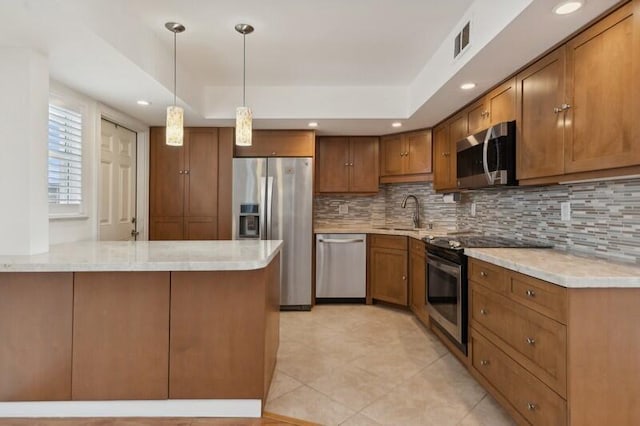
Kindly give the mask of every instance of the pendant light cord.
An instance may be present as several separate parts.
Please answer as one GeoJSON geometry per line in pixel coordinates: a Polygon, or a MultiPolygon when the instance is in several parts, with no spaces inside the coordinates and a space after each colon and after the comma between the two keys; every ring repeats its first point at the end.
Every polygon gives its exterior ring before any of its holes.
{"type": "Polygon", "coordinates": [[[245,91],[246,93],[246,34],[243,34],[243,106],[247,107],[246,106],[245,91]]]}
{"type": "Polygon", "coordinates": [[[176,38],[177,34],[174,30],[174,106],[176,106],[176,89],[177,83],[176,85],[177,79],[176,75],[177,73],[177,49],[176,38]]]}

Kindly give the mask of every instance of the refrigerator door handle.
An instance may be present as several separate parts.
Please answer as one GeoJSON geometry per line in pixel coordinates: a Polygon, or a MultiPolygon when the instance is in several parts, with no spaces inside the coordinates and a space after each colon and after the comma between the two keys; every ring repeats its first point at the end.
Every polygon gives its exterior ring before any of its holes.
{"type": "Polygon", "coordinates": [[[266,197],[267,201],[266,208],[266,227],[267,225],[266,239],[272,239],[272,224],[273,214],[272,210],[273,204],[273,189],[274,177],[270,176],[266,178],[266,197]]]}
{"type": "Polygon", "coordinates": [[[266,177],[260,177],[260,188],[259,195],[260,193],[259,208],[259,219],[260,239],[264,240],[268,238],[267,235],[267,229],[266,225],[267,221],[266,194],[266,177]]]}

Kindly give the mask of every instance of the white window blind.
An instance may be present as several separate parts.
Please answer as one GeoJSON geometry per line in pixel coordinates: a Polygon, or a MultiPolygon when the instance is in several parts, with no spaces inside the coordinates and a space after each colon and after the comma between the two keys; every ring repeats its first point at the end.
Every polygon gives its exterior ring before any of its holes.
{"type": "Polygon", "coordinates": [[[80,205],[82,201],[82,115],[74,111],[50,104],[49,109],[48,132],[48,199],[50,204],[65,205],[80,205]]]}

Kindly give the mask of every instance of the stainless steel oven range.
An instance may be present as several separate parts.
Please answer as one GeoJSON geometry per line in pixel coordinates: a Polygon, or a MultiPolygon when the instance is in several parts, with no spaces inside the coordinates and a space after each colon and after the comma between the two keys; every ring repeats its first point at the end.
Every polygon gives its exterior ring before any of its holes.
{"type": "Polygon", "coordinates": [[[467,355],[468,330],[468,293],[467,270],[467,257],[464,253],[464,248],[482,247],[541,248],[550,247],[550,245],[537,242],[523,241],[499,237],[479,236],[461,236],[457,235],[443,238],[425,238],[426,246],[426,297],[427,309],[434,325],[441,330],[461,352],[467,355]]]}

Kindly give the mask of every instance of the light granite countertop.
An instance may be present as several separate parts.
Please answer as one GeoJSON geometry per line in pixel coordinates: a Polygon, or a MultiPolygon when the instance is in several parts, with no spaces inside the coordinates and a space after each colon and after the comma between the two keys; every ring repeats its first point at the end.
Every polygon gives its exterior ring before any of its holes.
{"type": "Polygon", "coordinates": [[[0,272],[59,272],[116,271],[224,271],[260,269],[266,267],[281,249],[283,242],[279,240],[267,241],[262,240],[238,241],[158,241],[112,242],[89,241],[52,245],[47,253],[31,255],[0,256],[0,272]]]}
{"type": "Polygon", "coordinates": [[[578,255],[552,249],[508,248],[470,248],[464,250],[467,256],[481,260],[568,288],[640,288],[640,266],[617,263],[586,256],[578,255]]]}
{"type": "Polygon", "coordinates": [[[443,236],[454,231],[441,228],[433,229],[430,230],[425,228],[413,229],[386,227],[368,227],[364,226],[342,227],[314,227],[314,233],[319,234],[339,234],[343,233],[362,234],[375,234],[396,235],[414,237],[412,238],[421,239],[430,235],[435,236],[443,236]]]}

